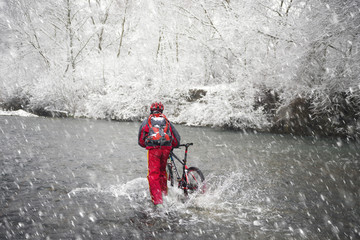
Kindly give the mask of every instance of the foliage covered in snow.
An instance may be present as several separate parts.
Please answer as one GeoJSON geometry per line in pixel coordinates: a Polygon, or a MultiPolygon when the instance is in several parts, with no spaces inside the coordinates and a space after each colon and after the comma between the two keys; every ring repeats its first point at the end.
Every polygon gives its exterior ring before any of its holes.
{"type": "Polygon", "coordinates": [[[17,105],[34,112],[49,111],[66,112],[70,115],[123,120],[140,120],[147,114],[150,103],[156,100],[164,103],[170,117],[177,122],[192,125],[226,126],[238,128],[266,128],[273,124],[272,115],[298,98],[304,98],[310,101],[311,114],[342,121],[341,115],[350,115],[343,125],[358,121],[360,100],[360,40],[360,16],[358,0],[304,1],[278,0],[241,1],[217,0],[206,1],[182,0],[171,1],[159,0],[146,0],[61,1],[51,2],[43,0],[26,1],[14,0],[0,3],[0,49],[2,57],[0,61],[0,102],[6,107],[17,101],[17,105]],[[278,102],[271,104],[258,101],[259,97],[270,91],[277,96],[278,102]],[[201,91],[205,95],[192,98],[192,93],[201,91]]]}

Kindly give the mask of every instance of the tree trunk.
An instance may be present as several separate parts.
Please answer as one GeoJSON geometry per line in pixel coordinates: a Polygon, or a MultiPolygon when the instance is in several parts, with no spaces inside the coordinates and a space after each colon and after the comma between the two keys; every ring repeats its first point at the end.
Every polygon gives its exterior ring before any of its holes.
{"type": "Polygon", "coordinates": [[[72,71],[75,71],[75,62],[74,58],[73,41],[74,34],[73,31],[72,26],[71,11],[70,0],[66,0],[67,8],[67,21],[66,26],[69,37],[69,47],[68,58],[68,62],[65,72],[66,73],[69,69],[71,65],[72,71]]]}
{"type": "Polygon", "coordinates": [[[126,0],[125,5],[124,15],[122,23],[122,29],[120,39],[119,46],[117,54],[117,58],[119,58],[121,53],[121,49],[122,47],[124,34],[125,30],[126,16],[128,5],[128,0],[126,0]]]}

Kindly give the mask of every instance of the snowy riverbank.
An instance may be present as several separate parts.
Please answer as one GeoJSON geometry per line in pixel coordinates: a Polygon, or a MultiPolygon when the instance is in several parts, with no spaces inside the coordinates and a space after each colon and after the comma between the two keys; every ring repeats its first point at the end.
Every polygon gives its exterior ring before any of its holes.
{"type": "MultiPolygon", "coordinates": [[[[137,91],[129,92],[127,96],[114,91],[104,95],[94,94],[83,99],[77,105],[76,111],[71,112],[66,106],[55,108],[62,105],[55,101],[44,101],[38,102],[33,99],[26,99],[22,102],[28,102],[24,109],[29,112],[23,110],[11,111],[0,111],[0,115],[34,116],[87,118],[98,119],[105,119],[117,121],[140,121],[149,115],[149,107],[152,101],[162,101],[165,106],[165,114],[173,123],[191,126],[201,126],[227,128],[238,130],[246,130],[250,129],[262,132],[267,132],[308,136],[335,136],[355,139],[360,137],[360,123],[357,119],[355,110],[350,112],[353,102],[341,101],[336,107],[325,112],[315,112],[313,99],[297,97],[288,102],[283,100],[273,91],[245,91],[234,85],[230,87],[224,84],[213,87],[207,87],[188,89],[175,89],[174,92],[170,92],[158,99],[148,100],[146,94],[138,94],[137,91]]],[[[24,106],[18,102],[12,102],[13,106],[24,106]]],[[[13,110],[9,104],[2,104],[13,110]]]]}
{"type": "Polygon", "coordinates": [[[27,112],[21,109],[20,110],[12,111],[5,111],[0,109],[0,116],[13,116],[30,117],[38,117],[37,115],[27,112]]]}

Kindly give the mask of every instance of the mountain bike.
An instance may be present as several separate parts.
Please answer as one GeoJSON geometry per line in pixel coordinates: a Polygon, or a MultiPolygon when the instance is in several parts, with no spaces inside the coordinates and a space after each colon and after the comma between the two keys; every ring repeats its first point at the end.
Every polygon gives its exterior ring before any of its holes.
{"type": "Polygon", "coordinates": [[[178,183],[178,188],[183,189],[185,196],[192,193],[197,192],[204,193],[205,187],[204,181],[205,179],[203,174],[199,168],[195,167],[187,167],[187,155],[189,146],[193,145],[193,143],[180,144],[179,147],[185,147],[184,159],[182,160],[174,154],[173,149],[171,151],[169,156],[169,160],[167,164],[167,172],[168,180],[173,188],[176,179],[178,183]],[[179,170],[175,162],[175,158],[182,166],[182,175],[179,174],[179,170]]]}

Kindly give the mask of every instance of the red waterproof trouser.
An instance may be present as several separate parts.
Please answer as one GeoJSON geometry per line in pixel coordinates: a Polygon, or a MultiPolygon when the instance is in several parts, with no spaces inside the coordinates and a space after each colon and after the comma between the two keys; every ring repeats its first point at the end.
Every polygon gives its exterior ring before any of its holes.
{"type": "Polygon", "coordinates": [[[163,149],[154,148],[148,150],[148,176],[147,176],[149,184],[151,198],[154,204],[159,204],[163,203],[162,194],[167,194],[167,179],[166,168],[167,160],[170,154],[170,150],[165,148],[163,149]]]}

